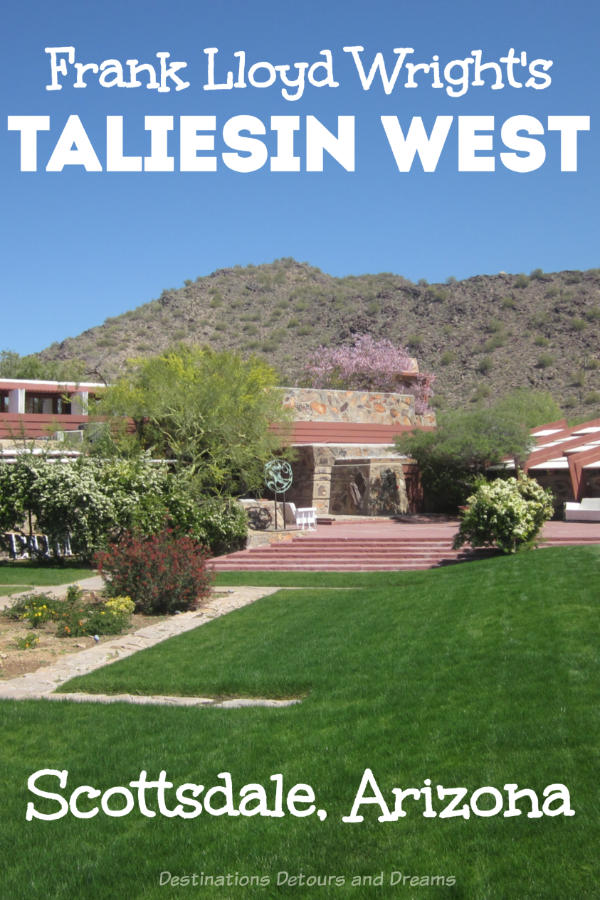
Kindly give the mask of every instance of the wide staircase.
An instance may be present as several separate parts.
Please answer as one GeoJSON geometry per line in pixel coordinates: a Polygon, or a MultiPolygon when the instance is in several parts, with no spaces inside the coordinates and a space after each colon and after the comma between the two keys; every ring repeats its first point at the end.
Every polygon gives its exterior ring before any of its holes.
{"type": "Polygon", "coordinates": [[[371,571],[428,569],[436,566],[473,558],[474,552],[470,550],[453,551],[451,540],[435,538],[403,538],[399,537],[379,538],[302,536],[288,541],[243,551],[217,558],[212,562],[215,571],[254,570],[285,571],[371,571]]]}
{"type": "MultiPolygon", "coordinates": [[[[466,547],[458,551],[452,549],[452,537],[410,536],[370,537],[366,536],[346,537],[337,537],[332,534],[327,536],[311,535],[295,536],[291,539],[266,546],[241,551],[211,560],[214,571],[388,571],[428,569],[465,561],[484,558],[495,553],[491,550],[476,550],[466,547]]],[[[569,544],[596,543],[598,538],[565,538],[551,537],[543,542],[543,546],[564,546],[569,544]]]]}

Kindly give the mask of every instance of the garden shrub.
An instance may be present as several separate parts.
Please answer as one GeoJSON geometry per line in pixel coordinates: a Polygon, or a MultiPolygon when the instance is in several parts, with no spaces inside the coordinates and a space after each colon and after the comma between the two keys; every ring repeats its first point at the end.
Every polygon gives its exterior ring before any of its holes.
{"type": "Polygon", "coordinates": [[[189,537],[175,535],[172,529],[164,529],[157,534],[146,537],[133,533],[124,534],[119,542],[110,545],[108,550],[96,554],[96,564],[105,581],[107,593],[111,596],[126,595],[133,600],[137,612],[149,614],[167,614],[195,608],[200,600],[208,595],[212,576],[206,565],[209,554],[203,545],[189,537]]]}
{"type": "Polygon", "coordinates": [[[546,520],[550,519],[553,513],[552,492],[544,489],[534,480],[522,475],[518,478],[498,479],[491,482],[479,481],[475,493],[468,497],[466,510],[463,515],[459,531],[454,541],[455,550],[469,541],[473,547],[495,546],[505,553],[512,553],[518,550],[530,548],[546,520]]]}
{"type": "Polygon", "coordinates": [[[47,535],[53,552],[58,555],[57,549],[69,534],[73,554],[88,561],[95,551],[104,548],[123,531],[131,530],[143,518],[145,528],[159,530],[167,512],[162,498],[166,490],[168,471],[166,465],[154,465],[145,455],[134,460],[122,459],[105,460],[83,457],[72,463],[59,463],[31,454],[22,454],[14,465],[0,465],[0,530],[8,531],[18,528],[32,515],[38,530],[47,535]]]}
{"type": "Polygon", "coordinates": [[[57,630],[57,637],[76,637],[89,635],[112,634],[120,634],[129,624],[131,616],[134,610],[134,602],[128,597],[120,597],[105,601],[101,600],[90,602],[83,601],[80,590],[76,588],[73,592],[68,594],[58,621],[57,630]]]}
{"type": "Polygon", "coordinates": [[[218,555],[245,548],[247,537],[247,517],[244,509],[235,501],[225,498],[211,498],[196,508],[195,520],[189,532],[194,539],[210,548],[213,555],[218,555]]]}
{"type": "Polygon", "coordinates": [[[140,521],[137,529],[145,534],[156,533],[165,526],[165,519],[175,535],[186,535],[207,547],[212,555],[219,555],[245,548],[247,536],[247,520],[244,510],[236,501],[227,497],[219,497],[205,498],[201,487],[186,471],[169,477],[169,490],[164,500],[164,513],[160,528],[150,528],[140,521]]]}
{"type": "Polygon", "coordinates": [[[39,643],[39,639],[37,635],[31,633],[23,637],[17,638],[15,641],[15,645],[16,649],[21,650],[26,650],[35,648],[39,643]]]}
{"type": "Polygon", "coordinates": [[[187,471],[171,473],[167,465],[153,462],[145,455],[131,459],[83,457],[72,463],[60,464],[24,453],[14,465],[0,465],[0,531],[9,531],[20,527],[32,514],[37,529],[48,536],[53,554],[57,556],[65,537],[69,535],[73,554],[86,561],[91,560],[94,552],[106,549],[109,543],[118,541],[122,534],[133,531],[148,535],[159,533],[167,522],[177,534],[186,534],[209,547],[214,555],[243,548],[247,536],[246,519],[238,504],[226,497],[207,498],[201,482],[187,471]]]}
{"type": "Polygon", "coordinates": [[[47,622],[58,619],[61,601],[51,595],[42,593],[32,593],[23,595],[10,606],[3,610],[3,615],[12,620],[19,620],[27,623],[33,628],[40,627],[47,622]]]}
{"type": "Polygon", "coordinates": [[[49,622],[55,622],[57,626],[56,633],[58,637],[76,637],[88,635],[111,634],[120,634],[128,625],[135,606],[130,597],[116,597],[106,601],[101,598],[84,599],[82,590],[76,585],[69,585],[65,599],[56,598],[48,594],[29,594],[19,598],[13,605],[2,612],[5,617],[26,623],[33,629],[38,628],[49,622]]]}

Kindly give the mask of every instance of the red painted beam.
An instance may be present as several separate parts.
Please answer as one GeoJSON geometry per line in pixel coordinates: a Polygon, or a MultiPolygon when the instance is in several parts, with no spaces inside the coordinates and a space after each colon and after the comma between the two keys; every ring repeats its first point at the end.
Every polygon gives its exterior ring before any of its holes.
{"type": "MultiPolygon", "coordinates": [[[[391,445],[396,436],[415,430],[415,426],[398,424],[391,425],[363,423],[295,421],[291,426],[283,427],[273,426],[273,431],[286,437],[287,442],[293,444],[313,444],[317,443],[336,444],[374,444],[391,445]]],[[[433,430],[434,426],[420,426],[418,430],[433,430]]]]}
{"type": "Polygon", "coordinates": [[[567,453],[567,457],[574,499],[579,503],[582,499],[584,483],[583,472],[584,467],[591,463],[600,461],[600,446],[581,452],[575,452],[567,453]]]}

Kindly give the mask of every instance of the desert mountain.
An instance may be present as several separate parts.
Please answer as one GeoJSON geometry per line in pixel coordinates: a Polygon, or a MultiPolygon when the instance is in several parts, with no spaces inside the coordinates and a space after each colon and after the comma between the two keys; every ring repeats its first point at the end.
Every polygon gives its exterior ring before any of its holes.
{"type": "Polygon", "coordinates": [[[355,334],[367,332],[407,346],[419,360],[421,370],[436,373],[436,405],[454,407],[475,399],[495,396],[517,386],[549,390],[568,413],[593,417],[600,411],[600,269],[549,273],[479,275],[459,282],[450,278],[446,284],[414,283],[391,273],[334,278],[314,267],[286,258],[269,264],[222,269],[162,292],[160,297],[42,351],[43,360],[84,360],[88,371],[109,380],[119,373],[128,358],[153,354],[180,340],[264,356],[280,371],[282,383],[293,384],[301,380],[303,367],[320,346],[349,342],[355,334]]]}

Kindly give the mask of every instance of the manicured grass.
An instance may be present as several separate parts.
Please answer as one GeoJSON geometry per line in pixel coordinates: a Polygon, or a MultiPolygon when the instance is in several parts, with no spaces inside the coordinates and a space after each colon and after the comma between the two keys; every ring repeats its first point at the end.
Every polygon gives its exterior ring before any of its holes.
{"type": "Polygon", "coordinates": [[[237,586],[242,585],[263,586],[298,587],[367,587],[372,588],[402,585],[416,573],[419,577],[426,573],[418,573],[398,571],[366,572],[335,572],[303,571],[296,572],[260,571],[233,571],[215,573],[215,586],[237,586]]]}
{"type": "Polygon", "coordinates": [[[51,565],[26,561],[18,562],[0,562],[0,594],[6,594],[17,589],[23,590],[28,587],[42,587],[59,585],[76,581],[94,575],[96,571],[89,567],[84,567],[67,563],[60,565],[51,565]],[[10,590],[4,590],[7,586],[10,590]]]}
{"type": "Polygon", "coordinates": [[[11,596],[14,594],[23,592],[23,585],[0,584],[0,596],[11,596]]]}
{"type": "Polygon", "coordinates": [[[165,897],[159,874],[269,874],[269,887],[197,888],[206,897],[320,897],[409,896],[413,889],[389,885],[390,873],[455,876],[456,886],[419,893],[467,898],[597,897],[599,828],[597,780],[600,739],[598,547],[544,550],[418,574],[360,576],[361,586],[342,592],[321,587],[279,592],[226,617],[69,683],[67,690],[258,696],[304,695],[302,704],[282,710],[259,708],[232,710],[31,702],[1,703],[4,736],[3,835],[6,844],[2,895],[20,897],[165,897]],[[69,770],[69,791],[84,784],[104,789],[136,779],[143,768],[155,779],[163,768],[173,783],[221,784],[217,774],[231,771],[235,794],[250,781],[269,786],[269,776],[282,772],[286,789],[298,782],[310,783],[327,818],[212,817],[204,812],[195,819],[144,817],[136,810],[127,816],[25,822],[28,775],[43,767],[69,770]],[[434,785],[501,788],[510,781],[539,792],[556,781],[570,789],[575,817],[424,818],[422,801],[405,800],[406,818],[378,823],[379,806],[363,805],[363,823],[345,823],[365,767],[371,767],[386,800],[393,807],[392,787],[421,787],[427,777],[434,785]],[[346,876],[345,885],[327,888],[276,887],[280,872],[346,876]],[[383,888],[351,887],[351,876],[385,873],[383,888]]]}

